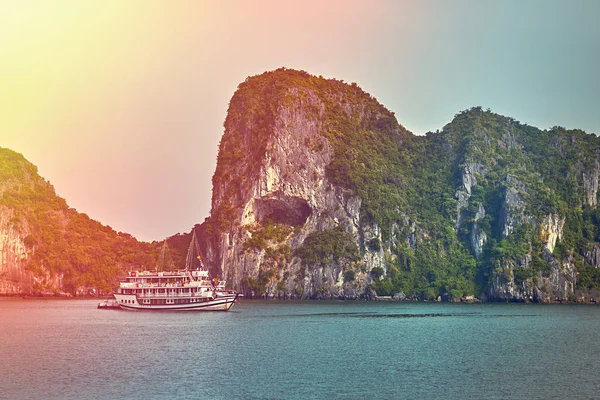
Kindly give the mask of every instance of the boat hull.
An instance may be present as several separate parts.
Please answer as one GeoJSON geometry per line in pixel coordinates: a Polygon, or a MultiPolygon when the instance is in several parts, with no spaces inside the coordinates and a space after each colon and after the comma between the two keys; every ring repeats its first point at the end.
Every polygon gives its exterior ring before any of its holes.
{"type": "Polygon", "coordinates": [[[115,297],[117,298],[119,305],[123,310],[140,311],[228,311],[235,303],[238,298],[238,294],[224,296],[220,296],[214,299],[202,301],[203,302],[176,304],[146,304],[140,303],[138,299],[133,296],[121,296],[117,294],[115,297]]]}

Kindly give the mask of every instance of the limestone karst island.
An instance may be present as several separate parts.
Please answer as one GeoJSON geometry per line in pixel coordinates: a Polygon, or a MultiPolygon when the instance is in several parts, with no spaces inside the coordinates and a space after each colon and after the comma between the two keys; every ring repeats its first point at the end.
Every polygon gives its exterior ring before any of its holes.
{"type": "MultiPolygon", "coordinates": [[[[212,209],[209,218],[194,227],[201,246],[202,257],[212,276],[219,276],[247,297],[307,299],[370,299],[388,296],[398,300],[576,302],[600,301],[600,212],[597,205],[600,170],[600,140],[596,135],[557,126],[544,131],[477,106],[459,113],[441,129],[419,137],[406,130],[389,110],[354,83],[313,76],[305,72],[283,68],[246,79],[239,85],[230,102],[213,179],[212,209]]],[[[146,243],[97,222],[69,207],[23,156],[9,149],[0,149],[0,294],[83,296],[110,293],[127,270],[155,265],[161,243],[146,243]]],[[[192,231],[167,238],[175,264],[182,265],[192,231]]]]}

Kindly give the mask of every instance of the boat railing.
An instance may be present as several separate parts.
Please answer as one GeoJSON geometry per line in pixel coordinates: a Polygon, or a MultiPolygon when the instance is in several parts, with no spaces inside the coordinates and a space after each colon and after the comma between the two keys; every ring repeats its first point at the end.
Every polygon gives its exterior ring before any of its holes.
{"type": "Polygon", "coordinates": [[[192,297],[196,297],[200,298],[205,297],[210,297],[209,292],[195,293],[187,293],[137,293],[136,296],[138,298],[166,298],[164,297],[171,298],[192,297]]]}
{"type": "Polygon", "coordinates": [[[190,287],[209,286],[209,281],[204,281],[198,282],[197,280],[192,282],[186,282],[182,284],[180,283],[122,283],[121,286],[123,288],[167,288],[190,287]]]}

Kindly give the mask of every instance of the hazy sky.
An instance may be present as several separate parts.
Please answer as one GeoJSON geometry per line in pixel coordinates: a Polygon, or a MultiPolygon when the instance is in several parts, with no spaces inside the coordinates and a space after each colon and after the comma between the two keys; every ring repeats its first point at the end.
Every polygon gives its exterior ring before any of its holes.
{"type": "Polygon", "coordinates": [[[142,240],[159,240],[200,223],[210,213],[211,182],[229,100],[244,78],[283,66],[356,83],[396,114],[397,120],[416,135],[442,128],[457,112],[476,105],[544,129],[558,125],[600,134],[600,1],[492,1],[424,0],[306,1],[63,0],[55,1],[0,0],[0,145],[22,153],[56,189],[69,205],[118,231],[128,232],[142,240]]]}

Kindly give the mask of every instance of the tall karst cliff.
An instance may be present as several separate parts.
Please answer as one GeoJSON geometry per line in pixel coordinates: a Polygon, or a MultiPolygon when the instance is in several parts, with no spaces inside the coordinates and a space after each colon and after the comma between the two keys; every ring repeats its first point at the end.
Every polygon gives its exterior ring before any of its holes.
{"type": "Polygon", "coordinates": [[[281,69],[250,78],[240,84],[230,103],[213,182],[212,214],[201,226],[205,241],[205,257],[212,270],[248,295],[300,298],[356,298],[375,294],[422,299],[480,297],[491,300],[551,301],[595,296],[600,282],[598,183],[600,172],[600,140],[592,134],[557,127],[544,131],[477,107],[460,113],[439,132],[415,137],[396,121],[394,114],[357,86],[293,70],[281,69]]]}
{"type": "Polygon", "coordinates": [[[117,278],[128,266],[154,265],[158,250],[158,244],[140,243],[130,235],[116,232],[112,229],[67,206],[66,201],[56,195],[53,186],[38,175],[36,167],[19,154],[9,149],[0,148],[0,294],[88,295],[102,292],[109,293],[117,282],[117,278]]]}

